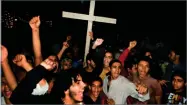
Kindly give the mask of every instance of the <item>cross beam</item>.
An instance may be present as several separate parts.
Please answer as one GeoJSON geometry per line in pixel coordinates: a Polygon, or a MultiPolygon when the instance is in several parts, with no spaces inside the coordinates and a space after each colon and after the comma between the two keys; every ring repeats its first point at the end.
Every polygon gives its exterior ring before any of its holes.
{"type": "Polygon", "coordinates": [[[90,2],[89,15],[85,14],[76,13],[63,11],[62,13],[62,17],[67,18],[69,18],[81,20],[87,20],[88,22],[88,24],[86,36],[86,40],[85,51],[84,58],[84,62],[86,61],[86,57],[89,52],[90,44],[90,38],[88,34],[90,30],[91,31],[92,31],[93,21],[97,22],[108,23],[112,24],[116,24],[116,22],[117,20],[113,18],[104,17],[98,16],[94,16],[95,2],[95,0],[91,0],[90,2]]]}

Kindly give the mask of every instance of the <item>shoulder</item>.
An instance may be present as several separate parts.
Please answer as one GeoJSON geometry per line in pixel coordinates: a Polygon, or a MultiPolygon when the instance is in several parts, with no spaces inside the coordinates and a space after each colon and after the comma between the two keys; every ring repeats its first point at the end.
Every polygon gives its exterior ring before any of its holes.
{"type": "Polygon", "coordinates": [[[125,77],[120,75],[119,78],[120,81],[126,83],[132,83],[125,77]]]}
{"type": "Polygon", "coordinates": [[[154,78],[150,77],[148,79],[149,83],[154,84],[159,84],[158,80],[154,78]]]}

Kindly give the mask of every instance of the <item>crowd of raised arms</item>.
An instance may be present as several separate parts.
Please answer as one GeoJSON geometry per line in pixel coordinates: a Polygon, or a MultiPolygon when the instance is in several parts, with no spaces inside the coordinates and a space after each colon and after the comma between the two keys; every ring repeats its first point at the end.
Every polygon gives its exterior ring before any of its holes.
{"type": "Polygon", "coordinates": [[[110,104],[108,105],[118,104],[186,104],[186,71],[180,61],[180,53],[174,49],[170,49],[168,56],[168,61],[160,62],[157,61],[153,53],[149,50],[142,50],[142,53],[137,54],[134,49],[138,43],[135,39],[129,42],[129,46],[121,52],[119,56],[115,56],[113,52],[108,50],[102,46],[104,39],[98,38],[94,38],[93,32],[88,33],[92,42],[89,52],[86,57],[86,63],[79,59],[79,48],[72,44],[72,35],[67,36],[66,40],[64,41],[60,50],[57,54],[50,54],[47,58],[43,58],[41,49],[40,32],[40,16],[35,16],[28,22],[32,31],[32,35],[33,57],[26,52],[18,53],[13,59],[9,59],[8,54],[8,50],[5,45],[1,45],[1,63],[2,73],[1,80],[2,104],[110,104]]]}

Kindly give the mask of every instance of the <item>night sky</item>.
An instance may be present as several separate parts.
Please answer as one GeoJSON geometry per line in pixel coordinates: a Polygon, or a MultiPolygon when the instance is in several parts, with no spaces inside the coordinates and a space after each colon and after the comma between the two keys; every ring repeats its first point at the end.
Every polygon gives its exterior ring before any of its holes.
{"type": "MultiPolygon", "coordinates": [[[[105,39],[105,44],[113,46],[127,47],[129,40],[133,39],[140,40],[144,39],[145,37],[149,37],[152,44],[154,44],[161,40],[165,45],[180,46],[180,50],[185,53],[186,49],[186,2],[180,1],[137,1],[116,1],[118,2],[110,1],[104,2],[96,1],[95,7],[95,11],[94,15],[98,16],[111,17],[117,19],[117,24],[97,23],[94,22],[93,30],[95,37],[100,37],[105,39]]],[[[2,12],[7,10],[11,12],[15,11],[15,15],[20,17],[27,21],[33,16],[40,15],[42,20],[41,29],[41,37],[42,47],[44,51],[49,50],[53,44],[61,44],[67,34],[72,34],[75,41],[79,43],[81,47],[84,51],[85,37],[87,29],[87,21],[70,19],[62,18],[62,11],[81,13],[88,14],[89,12],[89,2],[74,1],[68,2],[63,1],[55,2],[44,1],[42,2],[18,2],[8,1],[6,2],[2,2],[2,12]],[[52,28],[49,27],[49,24],[46,23],[47,20],[52,20],[53,22],[52,28]],[[25,16],[26,12],[29,14],[28,17],[25,16]]],[[[23,47],[29,50],[32,50],[31,30],[28,23],[19,20],[16,23],[16,28],[12,29],[7,29],[3,28],[2,32],[2,43],[8,47],[11,51],[15,51],[23,47]]]]}

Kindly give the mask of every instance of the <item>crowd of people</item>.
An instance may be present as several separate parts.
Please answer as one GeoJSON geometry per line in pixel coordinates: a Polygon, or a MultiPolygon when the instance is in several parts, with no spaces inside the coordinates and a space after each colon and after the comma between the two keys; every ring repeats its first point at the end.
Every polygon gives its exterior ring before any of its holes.
{"type": "Polygon", "coordinates": [[[89,33],[91,41],[91,47],[86,57],[86,62],[80,59],[79,52],[79,47],[73,44],[71,35],[68,35],[65,41],[64,41],[60,50],[57,54],[51,53],[47,58],[43,58],[41,49],[40,30],[40,17],[35,15],[29,22],[32,32],[33,56],[24,51],[19,53],[12,59],[8,59],[8,50],[5,45],[1,45],[1,60],[2,74],[1,78],[2,82],[1,89],[2,95],[1,99],[3,104],[110,104],[108,105],[118,104],[186,104],[186,67],[180,63],[180,53],[175,49],[170,49],[168,56],[168,60],[160,62],[155,58],[154,53],[147,49],[140,51],[142,53],[136,53],[135,47],[138,44],[136,40],[129,41],[129,46],[122,51],[118,57],[113,51],[107,50],[103,45],[104,39],[94,37],[93,32],[89,33]]]}

